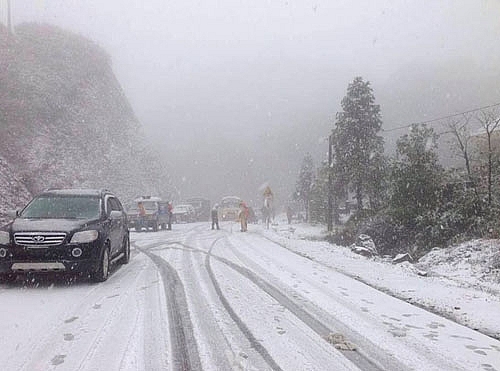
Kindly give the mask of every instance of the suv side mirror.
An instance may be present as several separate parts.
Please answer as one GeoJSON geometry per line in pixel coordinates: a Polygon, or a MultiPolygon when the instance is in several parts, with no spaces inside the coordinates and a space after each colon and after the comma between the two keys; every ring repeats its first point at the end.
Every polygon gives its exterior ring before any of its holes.
{"type": "Polygon", "coordinates": [[[110,219],[114,220],[118,220],[122,218],[123,214],[122,211],[116,210],[112,210],[110,214],[110,219]]]}
{"type": "Polygon", "coordinates": [[[20,213],[20,209],[15,209],[17,210],[8,210],[7,212],[7,216],[11,218],[14,218],[18,217],[20,213]]]}

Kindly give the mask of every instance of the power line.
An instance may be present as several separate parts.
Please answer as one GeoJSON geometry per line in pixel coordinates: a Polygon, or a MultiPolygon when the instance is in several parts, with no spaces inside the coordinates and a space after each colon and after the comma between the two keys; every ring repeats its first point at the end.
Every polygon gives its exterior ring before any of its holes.
{"type": "Polygon", "coordinates": [[[490,105],[481,107],[458,113],[445,116],[429,120],[418,122],[413,123],[406,125],[394,128],[384,130],[383,128],[382,131],[385,132],[390,132],[403,129],[408,128],[414,125],[419,125],[432,123],[440,121],[445,119],[463,115],[464,114],[476,112],[485,109],[492,108],[498,106],[500,106],[500,103],[490,105]]]}

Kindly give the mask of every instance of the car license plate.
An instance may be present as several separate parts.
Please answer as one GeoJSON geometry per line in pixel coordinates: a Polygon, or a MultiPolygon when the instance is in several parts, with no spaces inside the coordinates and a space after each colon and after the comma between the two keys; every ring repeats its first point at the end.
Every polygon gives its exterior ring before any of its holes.
{"type": "Polygon", "coordinates": [[[27,270],[43,271],[50,270],[65,270],[65,268],[64,264],[57,262],[41,262],[37,263],[13,263],[11,269],[15,271],[18,270],[24,271],[27,270]]]}

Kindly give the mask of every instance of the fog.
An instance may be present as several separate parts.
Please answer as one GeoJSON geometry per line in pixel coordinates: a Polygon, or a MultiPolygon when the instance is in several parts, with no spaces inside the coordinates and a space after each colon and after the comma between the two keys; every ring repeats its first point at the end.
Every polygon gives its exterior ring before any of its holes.
{"type": "MultiPolygon", "coordinates": [[[[206,196],[214,201],[225,195],[238,195],[254,203],[260,203],[260,188],[268,182],[282,202],[289,198],[294,186],[303,157],[310,151],[319,164],[328,149],[325,140],[334,124],[334,118],[349,83],[356,75],[370,81],[387,129],[477,107],[500,102],[500,72],[500,2],[496,0],[403,1],[263,0],[186,0],[180,1],[140,0],[13,0],[13,23],[28,21],[48,22],[90,37],[107,50],[112,59],[113,68],[152,146],[166,158],[176,189],[172,197],[178,200],[193,196],[206,196]]],[[[386,137],[389,146],[400,133],[395,131],[386,137]]],[[[0,10],[5,16],[5,3],[0,10]]]]}

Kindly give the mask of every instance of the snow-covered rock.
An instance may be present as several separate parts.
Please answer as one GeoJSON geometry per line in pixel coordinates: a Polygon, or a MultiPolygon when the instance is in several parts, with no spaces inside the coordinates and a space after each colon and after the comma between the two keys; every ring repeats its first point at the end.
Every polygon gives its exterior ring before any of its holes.
{"type": "Polygon", "coordinates": [[[378,252],[375,244],[371,237],[365,234],[360,234],[357,239],[355,243],[350,246],[351,250],[356,253],[364,256],[368,256],[370,257],[378,255],[378,252]]]}
{"type": "Polygon", "coordinates": [[[392,263],[395,264],[401,263],[406,261],[411,262],[413,261],[413,259],[409,253],[404,253],[402,254],[398,254],[392,259],[392,263]]]}
{"type": "Polygon", "coordinates": [[[372,257],[373,255],[372,251],[371,251],[368,249],[360,246],[356,246],[354,243],[352,246],[351,244],[351,250],[355,253],[364,256],[368,257],[372,257]]]}

